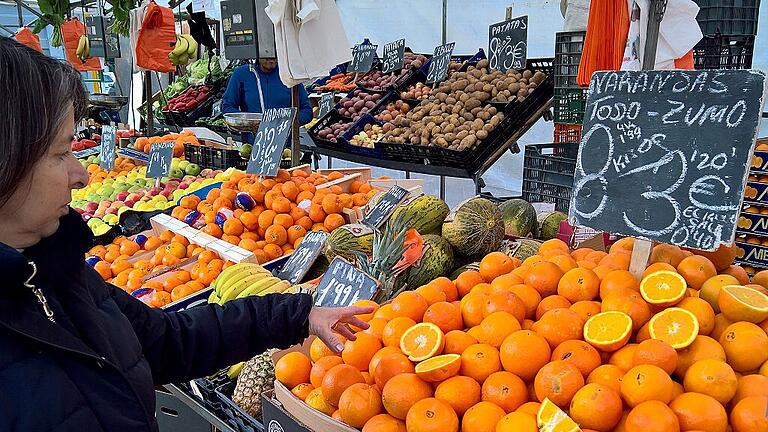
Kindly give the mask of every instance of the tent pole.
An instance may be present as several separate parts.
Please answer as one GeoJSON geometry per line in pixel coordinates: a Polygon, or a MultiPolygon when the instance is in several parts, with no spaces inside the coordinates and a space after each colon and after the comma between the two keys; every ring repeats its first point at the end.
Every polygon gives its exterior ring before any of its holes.
{"type": "Polygon", "coordinates": [[[299,98],[299,89],[298,85],[294,85],[291,89],[291,106],[296,108],[296,114],[293,119],[291,137],[292,135],[291,148],[291,163],[292,167],[298,166],[301,158],[300,143],[300,138],[299,109],[300,105],[299,98]]]}

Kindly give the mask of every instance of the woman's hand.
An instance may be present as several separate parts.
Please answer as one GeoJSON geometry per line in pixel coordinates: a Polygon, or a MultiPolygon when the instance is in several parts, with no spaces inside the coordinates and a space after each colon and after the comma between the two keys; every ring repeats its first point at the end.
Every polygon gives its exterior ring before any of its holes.
{"type": "Polygon", "coordinates": [[[333,308],[313,307],[309,315],[309,333],[317,336],[332,350],[337,353],[343,351],[343,345],[335,333],[340,334],[350,340],[355,340],[356,336],[349,326],[350,325],[363,329],[367,329],[370,325],[355,316],[356,315],[372,313],[374,309],[370,306],[351,306],[349,307],[333,308]]]}

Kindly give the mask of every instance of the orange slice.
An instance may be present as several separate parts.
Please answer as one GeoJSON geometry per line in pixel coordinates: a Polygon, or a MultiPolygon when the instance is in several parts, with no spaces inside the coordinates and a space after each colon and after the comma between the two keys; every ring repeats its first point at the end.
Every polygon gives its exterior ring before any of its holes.
{"type": "Polygon", "coordinates": [[[629,340],[631,336],[633,328],[633,322],[630,316],[623,312],[617,311],[606,311],[593,316],[585,323],[583,331],[585,341],[602,351],[610,352],[617,350],[625,345],[629,340]]]}
{"type": "Polygon", "coordinates": [[[746,321],[754,323],[760,323],[768,318],[768,296],[761,292],[748,287],[737,285],[729,285],[722,288],[718,296],[717,303],[722,313],[729,319],[733,321],[746,321]]]}
{"type": "Polygon", "coordinates": [[[687,282],[680,274],[670,271],[659,271],[648,275],[642,279],[640,286],[640,291],[642,296],[648,303],[659,306],[671,306],[681,301],[686,294],[687,286],[687,282]]]}
{"type": "Polygon", "coordinates": [[[688,347],[695,339],[699,331],[699,324],[695,315],[691,312],[681,308],[674,307],[663,310],[652,317],[648,324],[649,328],[649,333],[652,339],[660,340],[667,343],[676,349],[682,349],[688,347]]]}
{"type": "Polygon", "coordinates": [[[539,428],[539,432],[582,432],[576,422],[572,420],[569,416],[556,405],[547,398],[541,403],[537,416],[537,424],[539,428]]]}
{"type": "Polygon", "coordinates": [[[418,363],[415,367],[416,374],[423,380],[429,382],[440,382],[445,380],[458,374],[461,364],[461,356],[457,354],[446,354],[433,357],[418,363]]]}
{"type": "Polygon", "coordinates": [[[441,353],[444,347],[444,334],[438,326],[432,323],[419,323],[409,328],[402,336],[400,340],[400,348],[403,353],[408,356],[411,361],[419,362],[430,358],[441,353]]]}

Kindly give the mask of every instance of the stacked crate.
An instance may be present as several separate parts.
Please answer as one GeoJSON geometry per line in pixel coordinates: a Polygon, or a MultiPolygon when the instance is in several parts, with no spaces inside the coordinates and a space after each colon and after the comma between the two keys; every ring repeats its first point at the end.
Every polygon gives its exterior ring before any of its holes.
{"type": "Polygon", "coordinates": [[[697,19],[705,37],[694,47],[694,63],[696,69],[751,69],[758,23],[760,0],[694,0],[700,7],[697,19]]]}
{"type": "Polygon", "coordinates": [[[581,136],[581,129],[586,101],[586,89],[579,86],[576,81],[585,39],[585,32],[556,32],[555,48],[554,73],[555,86],[553,103],[555,128],[554,133],[554,143],[579,143],[581,136]]]}
{"type": "Polygon", "coordinates": [[[768,269],[768,139],[760,139],[757,144],[744,193],[744,205],[738,219],[736,239],[737,253],[737,261],[750,275],[760,270],[768,269]]]}

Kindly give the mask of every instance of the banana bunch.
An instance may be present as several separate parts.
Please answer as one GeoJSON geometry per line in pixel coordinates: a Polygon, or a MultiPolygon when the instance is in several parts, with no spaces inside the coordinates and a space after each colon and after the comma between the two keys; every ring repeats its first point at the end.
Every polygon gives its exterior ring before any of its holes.
{"type": "Polygon", "coordinates": [[[263,295],[275,293],[293,293],[298,292],[298,287],[291,286],[289,282],[285,281],[273,276],[270,272],[259,265],[254,263],[240,263],[231,266],[224,270],[217,278],[212,285],[213,290],[208,300],[209,303],[214,303],[223,304],[234,299],[257,295],[263,295]]]}
{"type": "Polygon", "coordinates": [[[84,63],[91,58],[90,51],[90,43],[88,38],[86,35],[82,35],[79,39],[77,48],[76,53],[77,57],[84,63]]]}
{"type": "Polygon", "coordinates": [[[173,50],[169,53],[168,57],[174,65],[187,65],[191,59],[197,58],[198,44],[192,36],[187,34],[176,34],[176,42],[173,50]]]}

